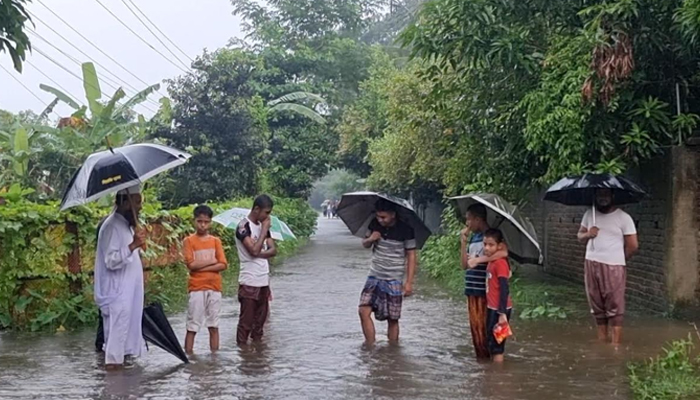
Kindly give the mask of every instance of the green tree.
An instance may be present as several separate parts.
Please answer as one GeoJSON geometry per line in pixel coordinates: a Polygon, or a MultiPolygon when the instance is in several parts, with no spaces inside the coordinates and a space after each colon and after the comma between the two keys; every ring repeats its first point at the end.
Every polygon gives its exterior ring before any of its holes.
{"type": "Polygon", "coordinates": [[[548,183],[566,174],[597,170],[619,172],[657,153],[662,147],[681,143],[695,128],[699,119],[696,88],[698,58],[693,36],[692,16],[695,9],[694,2],[637,0],[552,2],[541,0],[508,1],[488,0],[435,0],[425,4],[416,21],[402,34],[402,42],[423,65],[419,75],[431,88],[424,100],[434,108],[441,123],[455,133],[456,155],[450,159],[443,182],[449,193],[482,188],[517,195],[535,183],[548,183]],[[680,86],[680,111],[675,108],[676,85],[680,86]]]}
{"type": "Polygon", "coordinates": [[[31,44],[25,32],[25,25],[31,22],[31,18],[25,8],[26,0],[0,0],[0,52],[8,52],[13,61],[14,67],[18,72],[22,72],[22,63],[26,58],[27,50],[31,50],[31,44]]]}
{"type": "Polygon", "coordinates": [[[162,200],[171,206],[230,198],[234,196],[246,196],[255,194],[259,187],[261,170],[264,165],[265,135],[267,124],[267,109],[259,95],[259,85],[268,74],[261,59],[254,54],[240,49],[221,49],[212,53],[206,52],[193,63],[194,72],[169,81],[169,91],[173,104],[172,113],[175,122],[172,127],[163,127],[153,134],[175,147],[189,150],[193,155],[186,168],[179,169],[169,175],[161,190],[162,200]]]}

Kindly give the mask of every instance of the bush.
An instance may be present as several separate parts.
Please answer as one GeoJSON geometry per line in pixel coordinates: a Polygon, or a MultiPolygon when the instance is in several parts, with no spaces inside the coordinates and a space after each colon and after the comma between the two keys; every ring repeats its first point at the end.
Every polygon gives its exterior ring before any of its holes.
{"type": "Polygon", "coordinates": [[[629,368],[630,383],[635,400],[688,400],[700,398],[700,359],[693,359],[691,354],[694,347],[690,335],[687,340],[674,341],[663,350],[663,354],[644,363],[630,363],[629,368]]]}
{"type": "MultiPolygon", "coordinates": [[[[97,312],[92,299],[92,282],[97,222],[111,210],[93,203],[61,214],[57,203],[36,204],[25,200],[18,200],[0,206],[0,329],[36,330],[65,328],[69,329],[96,322],[97,312]],[[78,274],[68,274],[67,259],[76,242],[80,248],[82,272],[78,274]],[[66,231],[67,222],[76,223],[79,234],[71,234],[66,231]],[[74,288],[83,287],[79,292],[68,290],[72,282],[74,288]]],[[[183,238],[194,231],[191,221],[194,205],[173,210],[161,210],[159,204],[148,200],[141,216],[150,232],[148,249],[144,254],[144,265],[154,267],[147,275],[146,302],[161,301],[169,312],[186,306],[187,270],[180,260],[180,246],[183,238]]],[[[314,233],[317,215],[304,201],[293,199],[276,199],[273,213],[288,224],[299,240],[280,242],[278,259],[291,254],[314,233]]],[[[235,287],[238,268],[234,231],[215,224],[212,232],[221,238],[231,266],[223,275],[228,289],[235,287]]],[[[253,199],[242,199],[223,203],[210,205],[217,213],[233,207],[250,208],[253,199]]]]}

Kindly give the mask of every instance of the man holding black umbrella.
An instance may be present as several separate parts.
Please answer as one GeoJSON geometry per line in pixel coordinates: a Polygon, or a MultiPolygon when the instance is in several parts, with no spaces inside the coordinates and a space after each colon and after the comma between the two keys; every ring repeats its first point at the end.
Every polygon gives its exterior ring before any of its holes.
{"type": "Polygon", "coordinates": [[[637,231],[633,220],[629,215],[615,206],[615,200],[612,190],[600,188],[595,191],[595,210],[589,210],[584,214],[578,236],[579,241],[587,244],[585,260],[585,283],[588,300],[597,325],[598,338],[602,341],[607,341],[609,325],[612,328],[612,342],[616,345],[620,345],[622,334],[622,325],[625,308],[626,268],[626,262],[638,249],[637,231]]]}
{"type": "Polygon", "coordinates": [[[95,265],[94,296],[103,319],[105,343],[104,347],[106,369],[114,369],[133,366],[133,358],[141,355],[144,348],[144,341],[142,335],[142,314],[144,299],[143,269],[139,252],[145,245],[145,237],[143,232],[135,232],[136,222],[141,209],[142,199],[139,186],[117,192],[114,212],[104,221],[99,233],[95,265]]]}
{"type": "Polygon", "coordinates": [[[399,320],[401,313],[403,296],[411,296],[413,291],[413,281],[416,270],[416,251],[417,245],[413,228],[397,218],[396,205],[383,199],[376,202],[376,219],[371,222],[368,228],[367,236],[362,242],[364,247],[373,249],[372,263],[369,276],[362,291],[359,307],[359,313],[363,331],[367,344],[373,344],[375,340],[375,328],[371,316],[372,312],[378,321],[388,321],[388,337],[391,342],[397,342],[399,338],[399,320]]]}

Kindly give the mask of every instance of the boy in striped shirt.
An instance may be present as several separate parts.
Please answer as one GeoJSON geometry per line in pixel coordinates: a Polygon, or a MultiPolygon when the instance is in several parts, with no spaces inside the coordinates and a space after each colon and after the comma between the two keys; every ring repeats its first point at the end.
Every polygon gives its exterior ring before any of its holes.
{"type": "Polygon", "coordinates": [[[489,257],[484,256],[484,234],[489,228],[487,221],[487,208],[482,204],[473,204],[468,209],[466,215],[466,227],[461,233],[461,266],[465,271],[465,295],[467,299],[467,306],[472,339],[477,359],[488,360],[490,356],[487,339],[487,309],[486,292],[487,264],[491,261],[508,257],[507,249],[499,251],[489,257]]]}
{"type": "Polygon", "coordinates": [[[399,320],[401,313],[403,296],[410,296],[412,292],[412,286],[416,268],[416,243],[414,231],[409,225],[398,219],[395,207],[392,203],[381,199],[376,206],[376,219],[371,222],[368,228],[368,237],[362,241],[364,248],[373,248],[373,255],[369,276],[362,291],[359,306],[359,313],[363,331],[367,344],[373,344],[375,340],[375,327],[371,317],[372,312],[378,321],[388,321],[388,337],[390,342],[397,342],[399,337],[399,320]]]}

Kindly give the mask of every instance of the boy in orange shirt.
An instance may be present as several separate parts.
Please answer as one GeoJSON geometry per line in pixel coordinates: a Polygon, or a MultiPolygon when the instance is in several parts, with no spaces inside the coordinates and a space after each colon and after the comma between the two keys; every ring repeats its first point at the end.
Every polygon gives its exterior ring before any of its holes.
{"type": "Polygon", "coordinates": [[[199,205],[194,211],[196,233],[186,238],[183,245],[185,261],[190,274],[188,283],[189,301],[186,328],[185,350],[187,354],[193,354],[194,339],[201,326],[205,324],[209,331],[211,351],[217,351],[219,347],[219,333],[218,328],[222,294],[222,280],[219,273],[227,268],[227,262],[220,239],[209,233],[213,216],[213,212],[211,208],[205,205],[199,205]]]}
{"type": "MultiPolygon", "coordinates": [[[[503,362],[505,349],[505,339],[500,343],[498,343],[494,334],[494,328],[500,323],[508,323],[513,305],[509,292],[509,285],[508,281],[511,275],[511,271],[507,258],[500,258],[488,263],[487,270],[487,290],[486,294],[487,302],[487,316],[486,333],[488,340],[488,348],[493,361],[496,362],[503,362]]],[[[504,237],[501,231],[497,229],[489,229],[484,234],[484,254],[488,257],[492,256],[505,249],[504,237]]]]}

